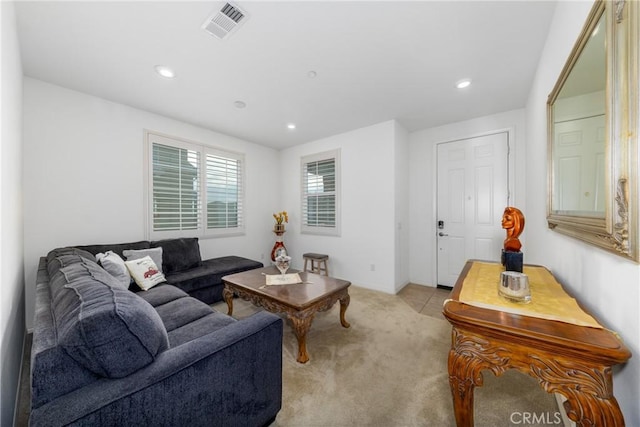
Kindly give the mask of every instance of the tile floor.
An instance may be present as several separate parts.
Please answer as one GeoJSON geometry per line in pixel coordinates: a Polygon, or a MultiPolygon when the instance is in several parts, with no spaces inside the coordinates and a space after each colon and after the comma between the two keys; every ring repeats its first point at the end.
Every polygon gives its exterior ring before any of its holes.
{"type": "MultiPolygon", "coordinates": [[[[442,314],[442,308],[444,300],[448,298],[450,293],[449,289],[436,288],[418,285],[409,283],[397,294],[415,310],[421,314],[445,320],[442,314]]],[[[30,392],[29,387],[30,355],[32,334],[28,334],[26,338],[24,357],[22,365],[21,382],[19,391],[17,411],[15,423],[16,427],[28,426],[30,392]]]]}
{"type": "Polygon", "coordinates": [[[442,314],[442,309],[444,301],[449,297],[451,289],[428,287],[409,283],[397,294],[415,310],[421,314],[445,320],[442,314]]]}

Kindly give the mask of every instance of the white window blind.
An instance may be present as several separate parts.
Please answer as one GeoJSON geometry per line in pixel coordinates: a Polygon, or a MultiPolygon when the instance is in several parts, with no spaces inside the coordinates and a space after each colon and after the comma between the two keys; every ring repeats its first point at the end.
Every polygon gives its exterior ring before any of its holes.
{"type": "Polygon", "coordinates": [[[301,158],[302,160],[302,231],[306,233],[339,235],[339,150],[301,158]]]}
{"type": "Polygon", "coordinates": [[[228,152],[148,132],[147,141],[149,154],[147,195],[149,210],[149,237],[154,238],[168,238],[178,236],[211,236],[243,233],[243,209],[244,201],[243,168],[244,158],[242,154],[228,152]]]}
{"type": "Polygon", "coordinates": [[[206,153],[207,189],[207,229],[234,229],[242,226],[243,212],[243,202],[242,161],[237,158],[230,158],[229,154],[219,153],[206,153]]]}
{"type": "Polygon", "coordinates": [[[199,157],[200,153],[190,150],[153,143],[152,163],[153,185],[153,231],[190,230],[198,230],[201,221],[200,216],[201,208],[199,198],[200,162],[199,157]]]}

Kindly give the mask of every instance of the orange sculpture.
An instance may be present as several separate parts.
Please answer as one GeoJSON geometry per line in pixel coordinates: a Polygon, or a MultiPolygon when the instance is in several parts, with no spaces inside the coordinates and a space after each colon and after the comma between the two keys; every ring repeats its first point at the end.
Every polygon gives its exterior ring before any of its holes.
{"type": "Polygon", "coordinates": [[[519,252],[522,245],[518,238],[524,229],[525,221],[523,213],[518,209],[514,207],[506,207],[503,214],[502,221],[502,228],[506,230],[507,236],[504,242],[504,250],[507,251],[519,252]]]}

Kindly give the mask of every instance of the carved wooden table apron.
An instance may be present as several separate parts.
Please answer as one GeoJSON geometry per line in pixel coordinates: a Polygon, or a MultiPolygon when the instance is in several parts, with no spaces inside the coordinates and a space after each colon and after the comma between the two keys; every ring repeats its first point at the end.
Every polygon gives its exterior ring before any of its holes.
{"type": "Polygon", "coordinates": [[[329,310],[336,302],[340,301],[340,323],[344,327],[349,329],[350,325],[344,317],[350,301],[348,290],[351,282],[306,272],[298,272],[303,283],[275,286],[265,286],[265,274],[280,274],[275,267],[266,267],[222,277],[224,284],[223,296],[228,306],[228,314],[233,315],[233,295],[237,296],[271,312],[285,314],[291,323],[298,342],[298,353],[297,362],[306,363],[309,359],[306,347],[306,337],[316,313],[329,310]]]}
{"type": "Polygon", "coordinates": [[[474,387],[483,385],[482,369],[486,369],[499,376],[508,369],[516,369],[537,379],[542,388],[548,392],[559,393],[568,399],[564,404],[568,416],[580,426],[624,426],[624,419],[613,393],[612,374],[611,367],[629,359],[631,354],[618,337],[610,331],[483,308],[461,303],[459,299],[464,280],[472,266],[473,261],[469,261],[465,266],[452,292],[451,300],[445,303],[443,313],[452,325],[452,347],[449,354],[448,369],[457,426],[474,426],[474,387]]]}

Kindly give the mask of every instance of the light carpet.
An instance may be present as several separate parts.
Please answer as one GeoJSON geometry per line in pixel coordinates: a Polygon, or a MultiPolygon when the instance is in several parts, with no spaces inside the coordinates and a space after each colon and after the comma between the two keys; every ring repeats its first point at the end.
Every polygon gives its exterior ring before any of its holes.
{"type": "MultiPolygon", "coordinates": [[[[448,381],[447,360],[451,336],[451,327],[447,321],[419,314],[399,297],[354,286],[348,288],[352,299],[345,316],[351,327],[347,329],[340,325],[338,303],[329,311],[316,314],[307,339],[307,345],[310,361],[305,364],[296,363],[297,341],[289,323],[285,322],[283,350],[283,406],[272,427],[301,426],[455,426],[452,400],[448,381]]],[[[484,371],[484,386],[475,389],[475,426],[553,425],[558,411],[553,395],[545,393],[533,378],[511,370],[497,379],[492,373],[484,371]],[[535,417],[544,423],[536,424],[522,421],[535,417]]],[[[259,310],[246,301],[234,299],[234,317],[243,318],[259,310]]],[[[226,314],[226,304],[220,302],[213,307],[226,314]]]]}

